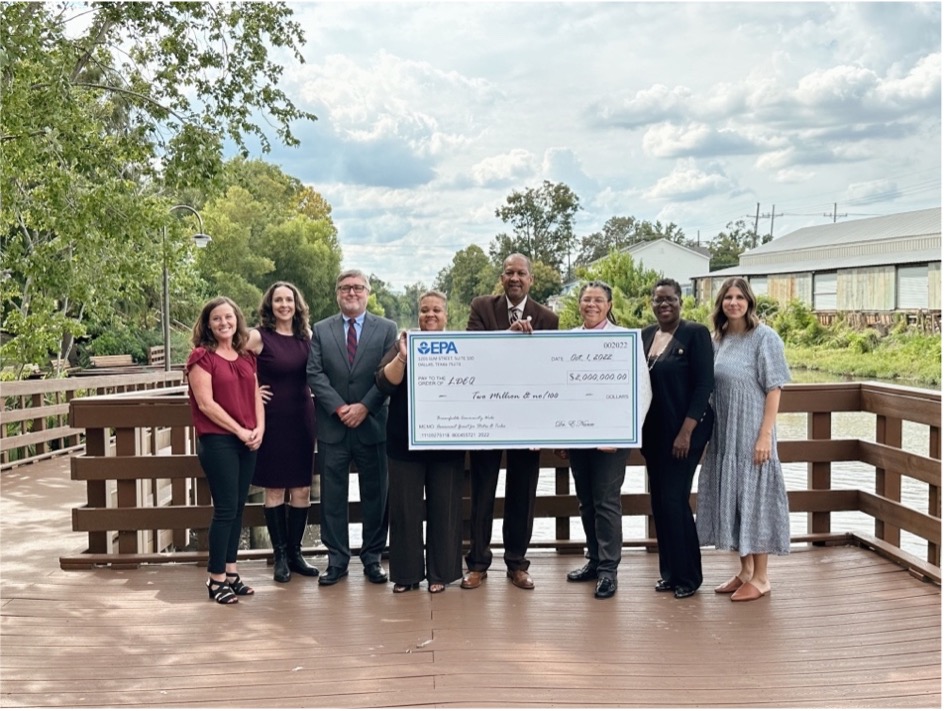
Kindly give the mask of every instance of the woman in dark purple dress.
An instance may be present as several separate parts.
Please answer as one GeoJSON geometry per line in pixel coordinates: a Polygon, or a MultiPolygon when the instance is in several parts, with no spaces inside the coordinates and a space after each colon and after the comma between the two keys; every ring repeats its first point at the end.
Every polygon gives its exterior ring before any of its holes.
{"type": "Polygon", "coordinates": [[[280,281],[271,285],[264,295],[259,311],[259,327],[250,331],[248,349],[257,355],[257,372],[265,407],[268,428],[258,453],[252,484],[265,488],[264,512],[274,552],[274,581],[289,582],[292,571],[305,576],[317,577],[320,571],[308,564],[301,554],[301,545],[308,519],[315,439],[315,411],[306,375],[310,336],[308,307],[302,295],[294,285],[280,281]]]}

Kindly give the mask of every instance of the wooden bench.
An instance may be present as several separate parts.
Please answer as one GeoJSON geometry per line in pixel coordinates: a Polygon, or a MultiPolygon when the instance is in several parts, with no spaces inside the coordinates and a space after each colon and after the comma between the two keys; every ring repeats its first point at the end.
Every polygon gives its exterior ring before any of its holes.
{"type": "Polygon", "coordinates": [[[99,368],[130,366],[134,365],[131,354],[122,354],[120,355],[113,355],[91,356],[90,360],[92,367],[99,368]]]}
{"type": "Polygon", "coordinates": [[[148,366],[163,366],[165,363],[165,350],[163,345],[159,346],[150,346],[148,352],[148,366]]]}

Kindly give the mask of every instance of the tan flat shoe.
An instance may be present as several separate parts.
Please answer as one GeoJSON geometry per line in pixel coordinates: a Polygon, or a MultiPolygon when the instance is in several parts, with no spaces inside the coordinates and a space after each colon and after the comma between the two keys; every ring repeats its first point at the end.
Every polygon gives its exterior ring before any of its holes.
{"type": "Polygon", "coordinates": [[[770,591],[760,591],[756,586],[749,582],[745,582],[736,592],[734,592],[730,599],[735,602],[752,601],[759,599],[768,593],[770,591]]]}
{"type": "Polygon", "coordinates": [[[714,588],[714,592],[722,594],[725,593],[735,593],[744,583],[738,576],[734,576],[726,582],[714,588]]]}

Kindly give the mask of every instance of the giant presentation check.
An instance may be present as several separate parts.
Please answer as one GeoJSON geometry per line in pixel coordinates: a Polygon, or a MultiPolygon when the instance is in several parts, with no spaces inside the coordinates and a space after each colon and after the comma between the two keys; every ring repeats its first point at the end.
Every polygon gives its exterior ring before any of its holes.
{"type": "Polygon", "coordinates": [[[640,447],[642,421],[651,395],[638,330],[540,331],[529,334],[506,332],[408,332],[408,384],[409,446],[410,450],[451,449],[640,447]]]}

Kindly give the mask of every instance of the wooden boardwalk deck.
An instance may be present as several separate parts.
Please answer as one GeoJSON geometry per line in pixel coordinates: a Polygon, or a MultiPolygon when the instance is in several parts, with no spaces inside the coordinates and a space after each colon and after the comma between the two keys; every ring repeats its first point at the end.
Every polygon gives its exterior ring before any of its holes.
{"type": "Polygon", "coordinates": [[[707,587],[682,602],[652,591],[657,556],[638,550],[625,550],[615,599],[594,601],[591,584],[568,584],[564,574],[582,559],[545,552],[533,554],[534,592],[513,588],[497,570],[478,591],[462,591],[455,584],[436,597],[423,590],[399,595],[366,582],[355,565],[342,583],[326,589],[298,576],[288,585],[277,585],[262,561],[242,564],[244,577],[258,592],[232,608],[207,601],[201,569],[193,565],[147,566],[137,570],[61,571],[57,556],[82,546],[86,537],[70,532],[70,508],[83,500],[82,486],[69,480],[67,459],[55,459],[4,472],[0,485],[0,704],[4,707],[385,707],[408,706],[511,707],[941,707],[941,587],[920,581],[872,552],[848,547],[804,548],[770,563],[774,593],[755,603],[736,604],[712,592],[712,585],[731,575],[732,555],[708,551],[704,558],[707,587]]]}

